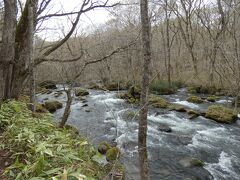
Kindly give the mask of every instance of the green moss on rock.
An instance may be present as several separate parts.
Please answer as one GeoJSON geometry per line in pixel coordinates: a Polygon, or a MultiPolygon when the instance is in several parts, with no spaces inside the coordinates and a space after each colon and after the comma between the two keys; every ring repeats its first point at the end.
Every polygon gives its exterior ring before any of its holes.
{"type": "Polygon", "coordinates": [[[120,156],[120,152],[119,148],[115,147],[111,148],[106,152],[106,160],[110,162],[113,161],[117,160],[120,156]]]}
{"type": "Polygon", "coordinates": [[[197,96],[191,96],[187,98],[187,101],[192,103],[196,103],[199,104],[204,102],[204,100],[197,96]]]}
{"type": "Polygon", "coordinates": [[[112,147],[108,144],[110,143],[108,143],[104,141],[105,142],[101,142],[98,146],[98,152],[102,154],[106,154],[106,152],[112,147]]]}
{"type": "Polygon", "coordinates": [[[208,96],[207,99],[207,101],[211,102],[215,102],[218,98],[217,96],[213,95],[212,96],[208,96]]]}
{"type": "Polygon", "coordinates": [[[149,97],[149,104],[153,106],[153,107],[160,108],[167,108],[168,106],[168,102],[164,99],[158,96],[152,95],[149,97]]]}
{"type": "Polygon", "coordinates": [[[200,159],[193,158],[193,160],[192,158],[190,162],[191,166],[195,166],[200,167],[204,166],[204,165],[203,161],[199,160],[200,159]]]}
{"type": "Polygon", "coordinates": [[[216,122],[223,123],[232,123],[236,121],[237,117],[237,113],[234,112],[234,110],[221,106],[217,105],[211,105],[213,106],[209,106],[207,111],[205,117],[208,118],[215,120],[216,122]]]}
{"type": "Polygon", "coordinates": [[[75,95],[78,96],[85,96],[89,95],[89,92],[86,90],[81,88],[77,88],[75,91],[75,95]]]}
{"type": "Polygon", "coordinates": [[[55,112],[57,110],[62,108],[63,106],[63,104],[61,102],[57,101],[46,101],[44,105],[45,108],[51,113],[55,112]]]}

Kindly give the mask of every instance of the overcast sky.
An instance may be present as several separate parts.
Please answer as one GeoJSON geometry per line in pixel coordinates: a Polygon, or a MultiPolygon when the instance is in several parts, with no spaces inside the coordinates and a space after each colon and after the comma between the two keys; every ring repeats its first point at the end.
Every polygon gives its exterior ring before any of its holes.
{"type": "MultiPolygon", "coordinates": [[[[58,39],[61,35],[62,37],[62,29],[64,29],[65,33],[68,31],[71,26],[70,21],[66,19],[66,17],[62,18],[56,18],[46,22],[41,26],[43,27],[47,27],[47,30],[41,31],[38,35],[45,39],[45,37],[49,40],[53,40],[58,39]]],[[[109,11],[103,8],[97,8],[99,9],[91,10],[91,11],[84,14],[81,18],[79,25],[80,30],[84,29],[84,28],[92,26],[93,28],[108,21],[111,17],[109,11]]],[[[59,11],[64,12],[70,12],[74,10],[76,11],[79,10],[82,0],[52,0],[51,4],[49,5],[50,9],[47,13],[55,13],[59,11]]],[[[117,2],[123,2],[123,0],[109,0],[109,4],[113,4],[117,2]]],[[[75,16],[71,17],[74,19],[75,16]]]]}

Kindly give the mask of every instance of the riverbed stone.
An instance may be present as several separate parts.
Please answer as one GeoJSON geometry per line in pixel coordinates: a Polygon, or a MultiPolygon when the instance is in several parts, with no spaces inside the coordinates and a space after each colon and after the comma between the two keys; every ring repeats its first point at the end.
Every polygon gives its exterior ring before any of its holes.
{"type": "Polygon", "coordinates": [[[221,106],[217,105],[211,105],[213,106],[209,106],[205,116],[207,118],[215,120],[216,122],[223,123],[234,123],[237,119],[238,117],[236,112],[234,112],[234,110],[221,106]]]}
{"type": "Polygon", "coordinates": [[[81,88],[77,88],[75,91],[75,95],[78,96],[85,96],[89,95],[89,92],[86,90],[81,88]]]}
{"type": "Polygon", "coordinates": [[[62,108],[63,106],[63,104],[61,102],[57,101],[46,101],[44,105],[45,108],[51,113],[53,113],[57,110],[62,108]]]}

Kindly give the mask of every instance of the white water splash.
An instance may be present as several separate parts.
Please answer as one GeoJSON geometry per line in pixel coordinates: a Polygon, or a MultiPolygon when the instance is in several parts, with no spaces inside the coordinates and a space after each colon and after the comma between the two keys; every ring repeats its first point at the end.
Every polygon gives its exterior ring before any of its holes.
{"type": "Polygon", "coordinates": [[[200,106],[193,103],[191,103],[187,101],[181,101],[178,99],[175,100],[177,101],[172,103],[177,104],[189,107],[189,108],[198,109],[199,107],[200,106]]]}
{"type": "Polygon", "coordinates": [[[240,175],[234,172],[234,169],[232,163],[236,157],[230,155],[222,151],[219,158],[219,162],[217,163],[208,163],[203,167],[211,173],[214,178],[214,180],[225,179],[238,180],[240,179],[240,175]]]}

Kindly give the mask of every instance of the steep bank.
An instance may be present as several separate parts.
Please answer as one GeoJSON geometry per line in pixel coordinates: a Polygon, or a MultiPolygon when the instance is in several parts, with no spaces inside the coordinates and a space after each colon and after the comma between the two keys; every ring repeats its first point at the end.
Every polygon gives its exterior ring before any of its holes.
{"type": "Polygon", "coordinates": [[[104,168],[99,166],[90,159],[96,154],[95,149],[88,143],[87,139],[78,135],[78,131],[76,129],[69,127],[62,129],[58,128],[53,122],[51,115],[47,113],[33,114],[28,109],[25,103],[13,101],[1,105],[0,114],[0,140],[1,144],[0,149],[0,175],[1,179],[29,179],[33,178],[38,179],[67,178],[74,179],[78,179],[82,177],[95,178],[99,179],[105,177],[107,173],[104,168]]]}

